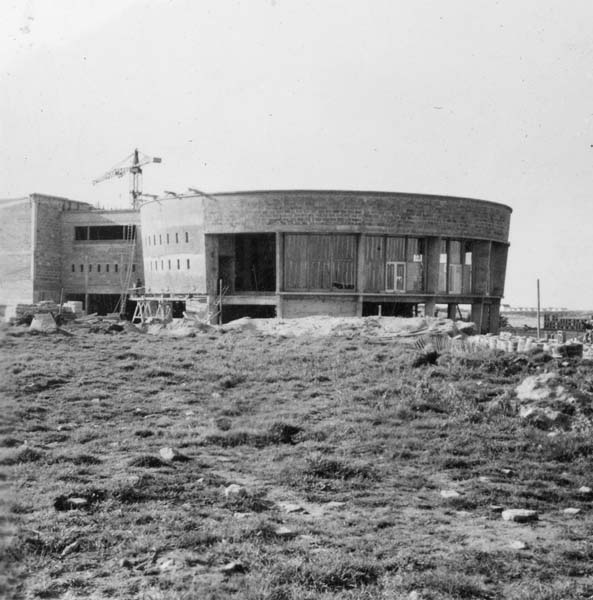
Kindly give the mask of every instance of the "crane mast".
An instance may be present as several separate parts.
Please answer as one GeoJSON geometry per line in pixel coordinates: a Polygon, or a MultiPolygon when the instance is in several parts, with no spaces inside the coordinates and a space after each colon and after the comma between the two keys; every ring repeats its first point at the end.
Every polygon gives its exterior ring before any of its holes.
{"type": "Polygon", "coordinates": [[[133,210],[138,209],[141,201],[142,193],[142,175],[143,171],[142,167],[151,163],[161,163],[162,159],[158,157],[152,157],[141,153],[136,148],[134,152],[120,163],[93,181],[93,185],[114,177],[121,178],[128,172],[130,179],[130,199],[133,210]],[[123,164],[130,160],[131,158],[131,164],[123,164]]]}

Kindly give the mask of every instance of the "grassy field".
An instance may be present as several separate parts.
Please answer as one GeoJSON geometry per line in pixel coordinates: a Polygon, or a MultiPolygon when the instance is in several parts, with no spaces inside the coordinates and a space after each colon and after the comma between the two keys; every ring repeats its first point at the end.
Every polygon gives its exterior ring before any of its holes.
{"type": "Polygon", "coordinates": [[[592,499],[578,492],[581,486],[592,486],[593,438],[590,431],[555,435],[524,425],[516,415],[512,389],[528,374],[552,367],[572,379],[582,391],[593,394],[593,366],[580,362],[543,362],[540,355],[518,360],[511,355],[440,356],[438,364],[413,368],[414,353],[391,340],[349,335],[315,339],[265,336],[247,332],[207,332],[182,341],[139,334],[14,335],[15,327],[2,336],[2,422],[0,434],[3,493],[2,593],[8,598],[92,598],[301,600],[306,599],[458,599],[561,600],[593,598],[593,534],[592,499]],[[525,525],[502,520],[501,508],[537,509],[540,520],[525,525]],[[180,453],[171,461],[159,453],[168,446],[180,453]],[[577,515],[565,515],[564,508],[581,508],[577,515]]]}

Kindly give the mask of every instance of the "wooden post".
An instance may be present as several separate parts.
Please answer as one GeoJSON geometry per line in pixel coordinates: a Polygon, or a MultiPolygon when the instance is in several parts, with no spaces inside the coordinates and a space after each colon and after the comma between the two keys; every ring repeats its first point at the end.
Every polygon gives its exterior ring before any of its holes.
{"type": "Polygon", "coordinates": [[[360,234],[357,239],[357,252],[355,280],[355,288],[358,293],[357,299],[356,316],[362,318],[363,312],[364,295],[363,297],[364,289],[366,284],[364,276],[365,272],[365,258],[364,254],[365,250],[366,238],[366,234],[360,234]]]}
{"type": "Polygon", "coordinates": [[[281,319],[283,316],[283,309],[281,292],[283,291],[284,285],[284,241],[282,232],[276,232],[276,241],[275,245],[276,251],[276,301],[276,317],[281,319]]]}
{"type": "Polygon", "coordinates": [[[89,314],[89,309],[88,304],[89,300],[88,285],[89,278],[88,273],[88,255],[85,255],[84,260],[85,283],[85,292],[84,309],[87,315],[89,314]]]}
{"type": "Polygon", "coordinates": [[[219,316],[218,321],[219,319],[219,325],[222,325],[223,311],[223,280],[221,277],[219,280],[219,316]]]}
{"type": "Polygon", "coordinates": [[[537,282],[537,335],[538,341],[540,338],[540,281],[538,277],[537,282]]]}

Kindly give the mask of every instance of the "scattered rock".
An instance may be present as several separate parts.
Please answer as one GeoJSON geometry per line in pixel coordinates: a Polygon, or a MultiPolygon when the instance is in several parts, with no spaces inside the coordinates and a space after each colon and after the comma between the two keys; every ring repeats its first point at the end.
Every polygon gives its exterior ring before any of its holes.
{"type": "Polygon", "coordinates": [[[284,526],[281,526],[276,529],[274,533],[278,537],[284,539],[290,539],[295,537],[299,534],[293,530],[284,526]]]}
{"type": "Polygon", "coordinates": [[[76,540],[65,547],[60,554],[61,558],[63,558],[72,553],[76,551],[80,546],[80,540],[76,540]]]}
{"type": "Polygon", "coordinates": [[[326,503],[322,506],[329,509],[338,508],[344,507],[346,503],[345,502],[337,501],[331,501],[326,503]]]}
{"type": "Polygon", "coordinates": [[[74,494],[68,495],[61,495],[55,498],[54,503],[54,508],[59,511],[77,510],[90,508],[95,504],[104,500],[106,495],[104,491],[97,489],[91,488],[74,494]]]}
{"type": "Polygon", "coordinates": [[[233,561],[228,563],[220,568],[220,572],[228,576],[238,573],[245,573],[245,568],[243,564],[237,561],[233,561]]]}
{"type": "Polygon", "coordinates": [[[446,499],[458,498],[462,495],[458,492],[454,490],[441,490],[440,492],[440,496],[446,499]]]}
{"type": "Polygon", "coordinates": [[[248,495],[247,489],[245,487],[238,484],[232,484],[224,489],[224,494],[225,498],[232,499],[240,498],[245,497],[248,495]]]}
{"type": "Polygon", "coordinates": [[[580,513],[581,509],[580,508],[576,508],[570,507],[571,508],[566,508],[562,511],[564,515],[570,516],[574,516],[580,513]]]}
{"type": "Polygon", "coordinates": [[[593,491],[591,487],[585,486],[581,486],[578,491],[578,493],[584,496],[589,496],[593,494],[593,491]]]}
{"type": "Polygon", "coordinates": [[[504,510],[501,514],[502,518],[506,521],[511,521],[519,523],[523,523],[537,521],[539,517],[537,512],[533,510],[523,509],[510,509],[504,510]]]}
{"type": "Polygon", "coordinates": [[[159,453],[162,459],[168,462],[174,461],[183,462],[188,461],[189,457],[181,453],[175,449],[171,447],[164,447],[160,449],[159,453]]]}
{"type": "Polygon", "coordinates": [[[500,505],[496,505],[492,504],[489,508],[490,508],[491,512],[496,513],[502,513],[504,509],[504,506],[500,505]]]}
{"type": "Polygon", "coordinates": [[[130,569],[134,568],[132,563],[129,559],[125,558],[122,558],[119,563],[120,567],[130,569]]]}
{"type": "Polygon", "coordinates": [[[215,423],[216,427],[222,431],[227,431],[231,429],[232,425],[232,421],[230,418],[226,417],[218,417],[220,418],[215,419],[215,423]]]}
{"type": "Polygon", "coordinates": [[[552,408],[543,406],[528,405],[520,408],[519,413],[519,417],[540,429],[546,430],[553,428],[567,429],[570,424],[570,416],[552,408]]]}
{"type": "Polygon", "coordinates": [[[55,332],[57,329],[57,325],[54,318],[51,313],[38,313],[34,315],[34,316],[30,324],[29,329],[32,331],[36,331],[40,332],[45,333],[55,332]]]}
{"type": "Polygon", "coordinates": [[[305,508],[297,504],[286,502],[279,502],[278,506],[287,513],[305,513],[307,512],[305,508]]]}
{"type": "Polygon", "coordinates": [[[527,377],[516,389],[516,395],[520,404],[519,417],[531,424],[543,430],[554,429],[569,430],[575,415],[575,410],[578,406],[577,400],[563,385],[559,374],[551,372],[527,377]]]}
{"type": "Polygon", "coordinates": [[[527,548],[527,544],[524,542],[519,540],[515,540],[515,541],[510,542],[509,546],[511,549],[518,550],[523,550],[527,548]]]}
{"type": "Polygon", "coordinates": [[[86,498],[78,497],[71,497],[65,499],[63,504],[66,509],[79,509],[88,506],[88,501],[86,498]]]}

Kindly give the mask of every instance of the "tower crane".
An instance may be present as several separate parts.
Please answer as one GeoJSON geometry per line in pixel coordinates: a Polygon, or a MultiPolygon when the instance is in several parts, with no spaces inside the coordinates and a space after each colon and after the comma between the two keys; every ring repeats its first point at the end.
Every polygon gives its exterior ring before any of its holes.
{"type": "Polygon", "coordinates": [[[107,179],[116,177],[121,178],[128,172],[130,176],[130,197],[133,210],[139,208],[142,192],[142,167],[151,163],[161,163],[162,159],[158,157],[152,157],[144,154],[135,149],[134,152],[110,170],[92,181],[93,185],[97,184],[107,179]],[[130,162],[131,159],[131,164],[125,164],[130,162]]]}

